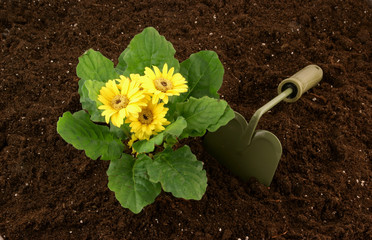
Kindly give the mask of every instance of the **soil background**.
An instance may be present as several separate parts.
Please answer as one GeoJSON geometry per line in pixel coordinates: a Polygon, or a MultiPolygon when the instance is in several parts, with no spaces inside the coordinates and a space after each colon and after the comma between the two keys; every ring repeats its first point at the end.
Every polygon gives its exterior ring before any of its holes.
{"type": "Polygon", "coordinates": [[[332,0],[280,1],[276,0],[244,1],[193,0],[187,1],[88,1],[0,0],[0,188],[0,236],[5,239],[260,239],[372,239],[371,165],[372,43],[372,14],[371,1],[353,0],[332,0]],[[74,112],[81,109],[78,93],[78,81],[75,70],[80,55],[90,48],[100,51],[115,62],[132,38],[148,26],[153,26],[173,44],[180,62],[188,58],[190,54],[203,50],[215,50],[226,70],[220,94],[233,108],[249,119],[258,108],[276,96],[279,82],[309,64],[318,64],[324,71],[323,81],[295,103],[281,103],[262,117],[258,128],[269,130],[278,136],[283,146],[283,155],[271,186],[267,188],[255,181],[244,182],[235,177],[204,150],[200,138],[189,140],[190,148],[204,164],[208,178],[207,192],[201,201],[187,201],[163,192],[154,203],[137,215],[122,207],[108,188],[106,172],[109,162],[88,160],[83,151],[75,150],[56,133],[56,121],[66,111],[74,112]]]}

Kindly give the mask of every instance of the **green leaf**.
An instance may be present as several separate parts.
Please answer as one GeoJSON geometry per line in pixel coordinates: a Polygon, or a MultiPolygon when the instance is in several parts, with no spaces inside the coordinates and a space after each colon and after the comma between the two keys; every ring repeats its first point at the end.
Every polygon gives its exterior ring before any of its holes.
{"type": "Polygon", "coordinates": [[[177,120],[165,128],[165,130],[159,134],[153,137],[149,140],[143,140],[135,142],[133,145],[134,150],[139,153],[146,153],[154,151],[156,145],[161,145],[163,142],[164,138],[168,140],[170,142],[172,141],[179,136],[180,136],[184,129],[186,128],[187,124],[186,120],[182,117],[178,117],[177,120]]]}
{"type": "Polygon", "coordinates": [[[121,74],[122,76],[125,71],[127,67],[127,64],[124,59],[125,54],[129,51],[129,47],[125,49],[120,55],[118,59],[118,63],[115,69],[117,73],[121,74]]]}
{"type": "Polygon", "coordinates": [[[79,56],[79,62],[77,66],[76,72],[78,77],[85,80],[95,80],[103,82],[107,82],[108,80],[115,79],[119,78],[119,74],[115,71],[113,62],[103,56],[100,52],[90,49],[84,53],[80,58],[79,56]]]}
{"type": "Polygon", "coordinates": [[[168,135],[174,136],[176,137],[180,136],[183,131],[187,126],[187,124],[186,120],[182,117],[180,117],[182,116],[178,117],[176,121],[172,123],[169,126],[168,125],[164,131],[165,134],[168,135]]]}
{"type": "Polygon", "coordinates": [[[180,64],[180,72],[186,79],[188,81],[189,91],[180,95],[180,96],[175,99],[176,102],[182,102],[191,97],[200,98],[204,96],[208,96],[212,98],[219,98],[219,94],[217,92],[221,86],[223,81],[224,69],[222,64],[219,59],[217,54],[213,51],[200,51],[200,52],[193,54],[186,60],[180,64]]]}
{"type": "MultiPolygon", "coordinates": [[[[128,47],[130,49],[123,55],[122,59],[126,62],[127,66],[123,74],[127,76],[132,73],[144,74],[145,67],[157,66],[162,70],[164,63],[168,63],[168,68],[174,67],[176,73],[179,69],[179,64],[178,60],[174,58],[175,50],[173,47],[173,45],[157,32],[157,30],[151,27],[149,27],[145,29],[144,28],[143,32],[135,36],[131,41],[128,47]]],[[[122,63],[119,68],[122,69],[122,63]]]]}
{"type": "Polygon", "coordinates": [[[99,88],[97,92],[97,87],[102,87],[105,82],[112,79],[119,79],[119,74],[115,71],[113,63],[99,52],[94,50],[90,49],[80,56],[76,71],[79,78],[81,78],[79,81],[79,89],[80,101],[82,105],[83,109],[87,110],[91,115],[91,120],[97,122],[104,122],[104,117],[101,116],[101,111],[97,109],[98,104],[96,99],[96,94],[99,95],[99,88]],[[89,80],[93,80],[88,86],[85,82],[89,80]]]}
{"type": "Polygon", "coordinates": [[[141,153],[146,153],[154,151],[156,145],[161,145],[163,141],[164,135],[165,134],[161,133],[157,135],[148,140],[143,140],[135,142],[132,147],[133,147],[136,152],[141,153]]]}
{"type": "Polygon", "coordinates": [[[164,146],[165,148],[170,147],[171,147],[178,142],[178,140],[175,136],[169,135],[163,140],[165,141],[164,146]]]}
{"type": "Polygon", "coordinates": [[[175,151],[169,148],[159,154],[155,155],[153,162],[147,166],[148,173],[150,177],[150,181],[157,183],[160,182],[162,187],[165,192],[171,192],[176,197],[188,199],[200,200],[206,191],[207,183],[207,179],[205,169],[204,171],[202,162],[198,161],[195,156],[191,151],[189,147],[185,145],[185,146],[175,151]]]}
{"type": "Polygon", "coordinates": [[[165,117],[168,121],[173,122],[177,116],[175,114],[177,102],[178,97],[181,97],[179,96],[170,96],[169,98],[169,102],[164,106],[168,108],[168,109],[167,113],[165,117]]]}
{"type": "Polygon", "coordinates": [[[217,123],[210,125],[207,130],[210,132],[212,132],[217,131],[220,127],[224,126],[231,120],[235,117],[235,113],[234,112],[229,105],[227,105],[223,114],[217,122],[217,123]]]}
{"type": "Polygon", "coordinates": [[[79,84],[81,83],[83,84],[79,87],[80,89],[80,101],[82,105],[82,108],[88,111],[91,116],[91,120],[97,122],[105,122],[105,118],[101,115],[102,111],[98,109],[98,106],[103,104],[98,100],[99,90],[106,84],[103,82],[94,80],[90,80],[82,81],[80,79],[79,84]]]}
{"type": "Polygon", "coordinates": [[[87,156],[94,160],[101,156],[101,160],[112,160],[120,157],[124,149],[124,145],[114,134],[110,132],[108,127],[94,124],[89,118],[89,114],[82,110],[73,114],[69,112],[65,112],[62,117],[60,117],[57,123],[57,131],[66,142],[72,144],[76,148],[80,150],[84,150],[87,156]]]}
{"type": "Polygon", "coordinates": [[[225,110],[227,106],[227,102],[223,100],[206,97],[201,98],[197,99],[191,96],[188,101],[182,103],[178,103],[176,107],[176,113],[186,119],[187,125],[180,137],[183,138],[190,137],[203,136],[209,127],[213,128],[224,114],[225,110]]]}
{"type": "Polygon", "coordinates": [[[131,136],[129,124],[124,123],[120,128],[117,127],[110,122],[110,132],[111,132],[117,137],[120,139],[127,139],[131,136]]]}
{"type": "Polygon", "coordinates": [[[117,199],[123,207],[128,208],[134,213],[138,213],[147,205],[153,203],[156,197],[160,194],[161,190],[160,184],[149,181],[146,168],[152,161],[149,157],[143,154],[139,155],[137,160],[130,155],[124,153],[121,158],[110,162],[109,168],[107,172],[108,178],[108,186],[110,190],[114,192],[117,199]]]}

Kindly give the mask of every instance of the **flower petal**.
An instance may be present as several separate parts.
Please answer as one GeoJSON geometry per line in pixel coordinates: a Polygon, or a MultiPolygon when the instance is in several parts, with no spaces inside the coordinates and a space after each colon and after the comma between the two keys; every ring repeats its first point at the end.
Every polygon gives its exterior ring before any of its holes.
{"type": "Polygon", "coordinates": [[[127,78],[121,82],[121,95],[127,95],[128,93],[129,86],[130,84],[130,80],[127,78]]]}
{"type": "Polygon", "coordinates": [[[163,77],[166,77],[168,74],[168,66],[166,62],[163,67],[162,72],[163,77]]]}
{"type": "Polygon", "coordinates": [[[157,66],[153,66],[156,78],[161,78],[162,76],[162,74],[157,66]]]}
{"type": "Polygon", "coordinates": [[[123,118],[121,118],[119,112],[116,113],[111,116],[111,121],[116,127],[120,127],[123,123],[123,118]]]}
{"type": "Polygon", "coordinates": [[[155,79],[156,77],[155,73],[154,72],[154,71],[147,67],[146,66],[144,73],[145,73],[145,77],[146,76],[151,80],[155,79]]]}

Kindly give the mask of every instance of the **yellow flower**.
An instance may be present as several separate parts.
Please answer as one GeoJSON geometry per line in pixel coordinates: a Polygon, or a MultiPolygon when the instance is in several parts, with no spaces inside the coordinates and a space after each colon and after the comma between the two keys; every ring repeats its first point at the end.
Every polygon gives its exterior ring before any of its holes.
{"type": "Polygon", "coordinates": [[[146,104],[143,100],[145,96],[139,88],[139,84],[135,81],[131,81],[130,79],[120,75],[120,80],[109,80],[100,90],[100,94],[97,99],[104,105],[99,106],[98,109],[104,110],[101,115],[106,117],[105,118],[106,123],[109,123],[110,119],[115,126],[120,127],[123,123],[125,118],[132,116],[138,117],[138,113],[141,111],[141,107],[146,106],[146,104]],[[117,81],[121,82],[118,84],[115,82],[117,81]]]}
{"type": "MultiPolygon", "coordinates": [[[[131,82],[136,82],[135,87],[137,87],[141,90],[143,89],[141,85],[144,80],[142,79],[145,77],[138,75],[140,74],[130,74],[130,76],[129,78],[131,82]]],[[[116,80],[118,83],[118,89],[121,90],[121,83],[127,79],[128,79],[128,78],[122,75],[120,75],[120,79],[116,79],[116,80]]]]}
{"type": "Polygon", "coordinates": [[[161,98],[166,105],[168,102],[168,96],[176,95],[180,95],[180,93],[187,92],[188,88],[187,83],[184,77],[179,73],[173,74],[174,70],[173,66],[168,72],[168,66],[165,62],[162,73],[157,66],[153,66],[154,71],[146,66],[145,71],[145,77],[144,81],[142,85],[144,89],[153,94],[152,99],[152,103],[157,103],[161,98]]]}
{"type": "MultiPolygon", "coordinates": [[[[133,134],[132,136],[131,134],[131,139],[127,142],[129,143],[127,143],[130,148],[132,148],[133,143],[137,140],[139,139],[133,134]]],[[[134,149],[133,150],[134,152],[134,149]]]]}
{"type": "Polygon", "coordinates": [[[169,109],[164,107],[164,103],[154,104],[149,101],[145,107],[141,107],[141,111],[139,113],[137,117],[131,116],[124,122],[130,123],[131,131],[136,136],[131,139],[136,138],[139,140],[149,139],[153,135],[166,129],[162,126],[170,124],[165,117],[168,110],[169,109]]]}
{"type": "MultiPolygon", "coordinates": [[[[130,74],[130,77],[131,81],[136,82],[136,87],[138,87],[142,92],[143,90],[143,94],[145,94],[145,96],[144,100],[147,101],[151,99],[151,95],[153,95],[145,89],[144,89],[142,85],[144,82],[146,77],[145,76],[141,76],[138,74],[130,74]]],[[[122,79],[117,79],[117,80],[119,83],[118,87],[120,91],[120,83],[127,77],[121,76],[119,77],[122,79]]]]}
{"type": "Polygon", "coordinates": [[[128,142],[127,145],[128,143],[129,148],[132,148],[132,154],[135,154],[136,152],[134,148],[132,147],[135,141],[139,140],[138,139],[133,133],[131,136],[131,138],[128,142]]]}

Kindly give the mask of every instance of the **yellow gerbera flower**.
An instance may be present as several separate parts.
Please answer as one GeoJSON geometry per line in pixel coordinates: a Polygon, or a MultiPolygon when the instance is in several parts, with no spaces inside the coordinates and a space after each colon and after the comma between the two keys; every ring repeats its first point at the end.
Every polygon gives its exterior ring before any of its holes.
{"type": "MultiPolygon", "coordinates": [[[[130,80],[136,82],[136,87],[137,87],[142,91],[145,96],[144,100],[147,101],[151,99],[152,93],[148,92],[147,90],[143,88],[142,84],[143,84],[146,78],[145,76],[142,76],[138,74],[130,74],[130,80]]],[[[120,91],[121,89],[120,84],[122,81],[126,79],[126,77],[124,76],[120,76],[120,79],[117,79],[117,80],[119,83],[118,87],[120,91]]]]}
{"type": "Polygon", "coordinates": [[[168,103],[168,96],[176,95],[180,95],[180,93],[187,92],[188,88],[187,83],[184,77],[179,73],[173,75],[174,71],[173,66],[168,72],[168,66],[165,62],[162,73],[157,66],[153,66],[153,70],[147,67],[145,69],[145,77],[144,81],[142,85],[144,89],[153,94],[152,103],[157,103],[161,98],[165,104],[168,103]]]}
{"type": "Polygon", "coordinates": [[[127,142],[129,143],[127,143],[130,148],[132,148],[133,143],[139,139],[133,134],[132,136],[131,134],[131,139],[127,142]]]}
{"type": "Polygon", "coordinates": [[[99,106],[98,109],[104,110],[101,115],[106,117],[105,118],[106,123],[109,123],[110,119],[115,126],[120,127],[123,123],[125,118],[132,116],[138,117],[138,113],[141,111],[141,107],[146,106],[146,104],[143,100],[145,96],[139,88],[137,81],[132,81],[128,78],[121,76],[120,79],[113,80],[109,80],[104,87],[100,88],[100,94],[97,99],[104,105],[99,106]],[[115,82],[117,81],[121,82],[118,84],[115,82]]]}
{"type": "Polygon", "coordinates": [[[137,117],[131,116],[125,120],[126,123],[130,123],[131,131],[136,136],[131,138],[136,138],[139,140],[149,139],[153,135],[166,129],[162,126],[170,124],[165,117],[168,110],[169,109],[164,107],[164,103],[154,104],[149,101],[145,107],[141,107],[141,111],[139,112],[137,117]]]}
{"type": "Polygon", "coordinates": [[[134,148],[132,147],[135,141],[139,140],[138,139],[133,133],[131,136],[131,138],[128,142],[127,145],[128,143],[129,148],[132,148],[132,154],[135,154],[136,152],[134,148]]]}
{"type": "MultiPolygon", "coordinates": [[[[143,86],[141,86],[144,80],[142,79],[145,77],[138,75],[140,74],[130,74],[130,76],[129,78],[131,82],[135,82],[136,83],[135,86],[139,88],[140,88],[140,90],[144,89],[141,87],[143,86]]],[[[116,80],[118,83],[118,89],[121,90],[121,83],[127,79],[128,79],[128,78],[122,75],[120,75],[120,79],[116,79],[116,80]]]]}

